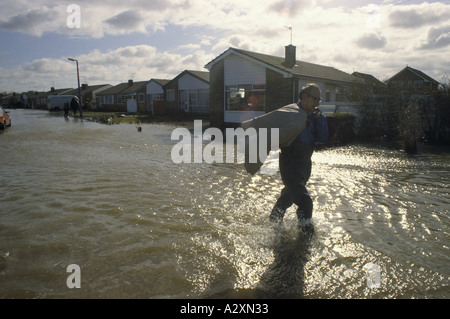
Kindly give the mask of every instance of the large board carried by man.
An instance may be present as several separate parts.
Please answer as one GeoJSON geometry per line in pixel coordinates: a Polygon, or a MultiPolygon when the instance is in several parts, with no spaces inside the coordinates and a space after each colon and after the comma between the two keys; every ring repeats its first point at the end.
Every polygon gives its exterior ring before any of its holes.
{"type": "Polygon", "coordinates": [[[270,112],[242,123],[241,126],[245,131],[249,128],[255,128],[257,133],[256,136],[246,139],[245,152],[245,159],[244,166],[247,172],[252,175],[256,174],[264,163],[265,157],[263,158],[257,157],[256,162],[251,160],[250,151],[250,145],[255,142],[258,149],[261,143],[260,139],[264,138],[267,146],[267,156],[271,150],[278,151],[274,149],[271,149],[270,145],[274,145],[271,142],[271,129],[278,129],[279,140],[278,145],[280,147],[285,147],[289,146],[302,130],[306,127],[307,113],[301,109],[294,103],[282,107],[270,112]],[[268,133],[269,134],[259,134],[260,130],[266,128],[268,133]]]}

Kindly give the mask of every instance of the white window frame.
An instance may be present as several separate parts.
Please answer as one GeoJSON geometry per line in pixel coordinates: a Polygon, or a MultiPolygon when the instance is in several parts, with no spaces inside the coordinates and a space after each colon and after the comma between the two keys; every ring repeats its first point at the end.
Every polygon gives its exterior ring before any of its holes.
{"type": "Polygon", "coordinates": [[[103,104],[110,105],[110,104],[114,104],[114,96],[112,95],[104,95],[103,98],[103,104]]]}
{"type": "Polygon", "coordinates": [[[262,105],[259,106],[263,109],[258,111],[264,111],[266,106],[266,84],[256,84],[258,83],[250,84],[244,84],[240,83],[242,84],[225,85],[224,88],[224,110],[227,111],[244,111],[246,110],[235,109],[237,110],[230,109],[228,108],[227,101],[227,94],[229,93],[236,92],[236,95],[243,94],[247,94],[244,88],[245,87],[251,86],[251,89],[246,91],[251,92],[260,92],[264,94],[264,101],[262,105]],[[264,88],[258,88],[258,86],[262,87],[264,88]],[[231,89],[231,88],[235,88],[236,89],[231,89]]]}
{"type": "Polygon", "coordinates": [[[127,96],[125,95],[117,95],[117,104],[126,104],[127,96]]]}

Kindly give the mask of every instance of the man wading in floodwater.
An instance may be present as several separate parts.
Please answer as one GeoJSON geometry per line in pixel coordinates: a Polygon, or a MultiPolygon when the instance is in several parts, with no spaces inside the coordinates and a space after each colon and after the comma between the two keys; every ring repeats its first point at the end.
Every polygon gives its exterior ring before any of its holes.
{"type": "Polygon", "coordinates": [[[313,202],[306,188],[306,183],[310,177],[312,164],[311,159],[316,143],[326,144],[328,140],[328,128],[326,119],[318,108],[321,98],[321,92],[318,85],[312,83],[303,87],[299,93],[299,99],[298,106],[306,112],[308,116],[305,129],[301,132],[289,146],[281,148],[279,163],[281,177],[284,184],[281,194],[274,207],[270,215],[270,220],[276,222],[282,222],[284,216],[287,209],[294,203],[297,205],[297,216],[299,220],[300,229],[304,231],[309,235],[313,235],[313,227],[311,221],[313,206],[313,202]]]}

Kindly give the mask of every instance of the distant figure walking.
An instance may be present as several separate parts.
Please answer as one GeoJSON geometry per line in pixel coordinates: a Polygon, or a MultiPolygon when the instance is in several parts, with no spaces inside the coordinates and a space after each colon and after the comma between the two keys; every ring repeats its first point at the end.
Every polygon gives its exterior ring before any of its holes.
{"type": "Polygon", "coordinates": [[[69,111],[70,105],[69,107],[69,102],[65,102],[64,107],[64,117],[67,119],[69,116],[69,111]]]}
{"type": "Polygon", "coordinates": [[[70,106],[74,115],[75,117],[77,112],[77,111],[79,108],[79,101],[78,97],[75,96],[71,101],[70,106]]]}

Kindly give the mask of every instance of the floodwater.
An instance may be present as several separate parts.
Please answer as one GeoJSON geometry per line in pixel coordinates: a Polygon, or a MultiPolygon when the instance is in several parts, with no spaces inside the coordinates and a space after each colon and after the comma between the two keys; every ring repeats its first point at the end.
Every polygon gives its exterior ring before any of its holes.
{"type": "Polygon", "coordinates": [[[170,151],[177,142],[170,139],[175,126],[166,124],[144,124],[140,133],[134,124],[105,125],[73,118],[67,121],[43,110],[11,110],[12,126],[0,133],[0,298],[449,298],[449,211],[450,157],[448,153],[424,153],[412,157],[400,151],[358,146],[339,147],[316,152],[313,156],[313,172],[308,187],[314,201],[314,236],[310,240],[298,231],[294,206],[286,214],[284,226],[272,228],[267,217],[282,187],[279,174],[249,176],[240,164],[173,164],[170,151]],[[79,266],[79,272],[67,268],[74,264],[79,266]],[[78,282],[81,288],[68,288],[78,282]]]}

